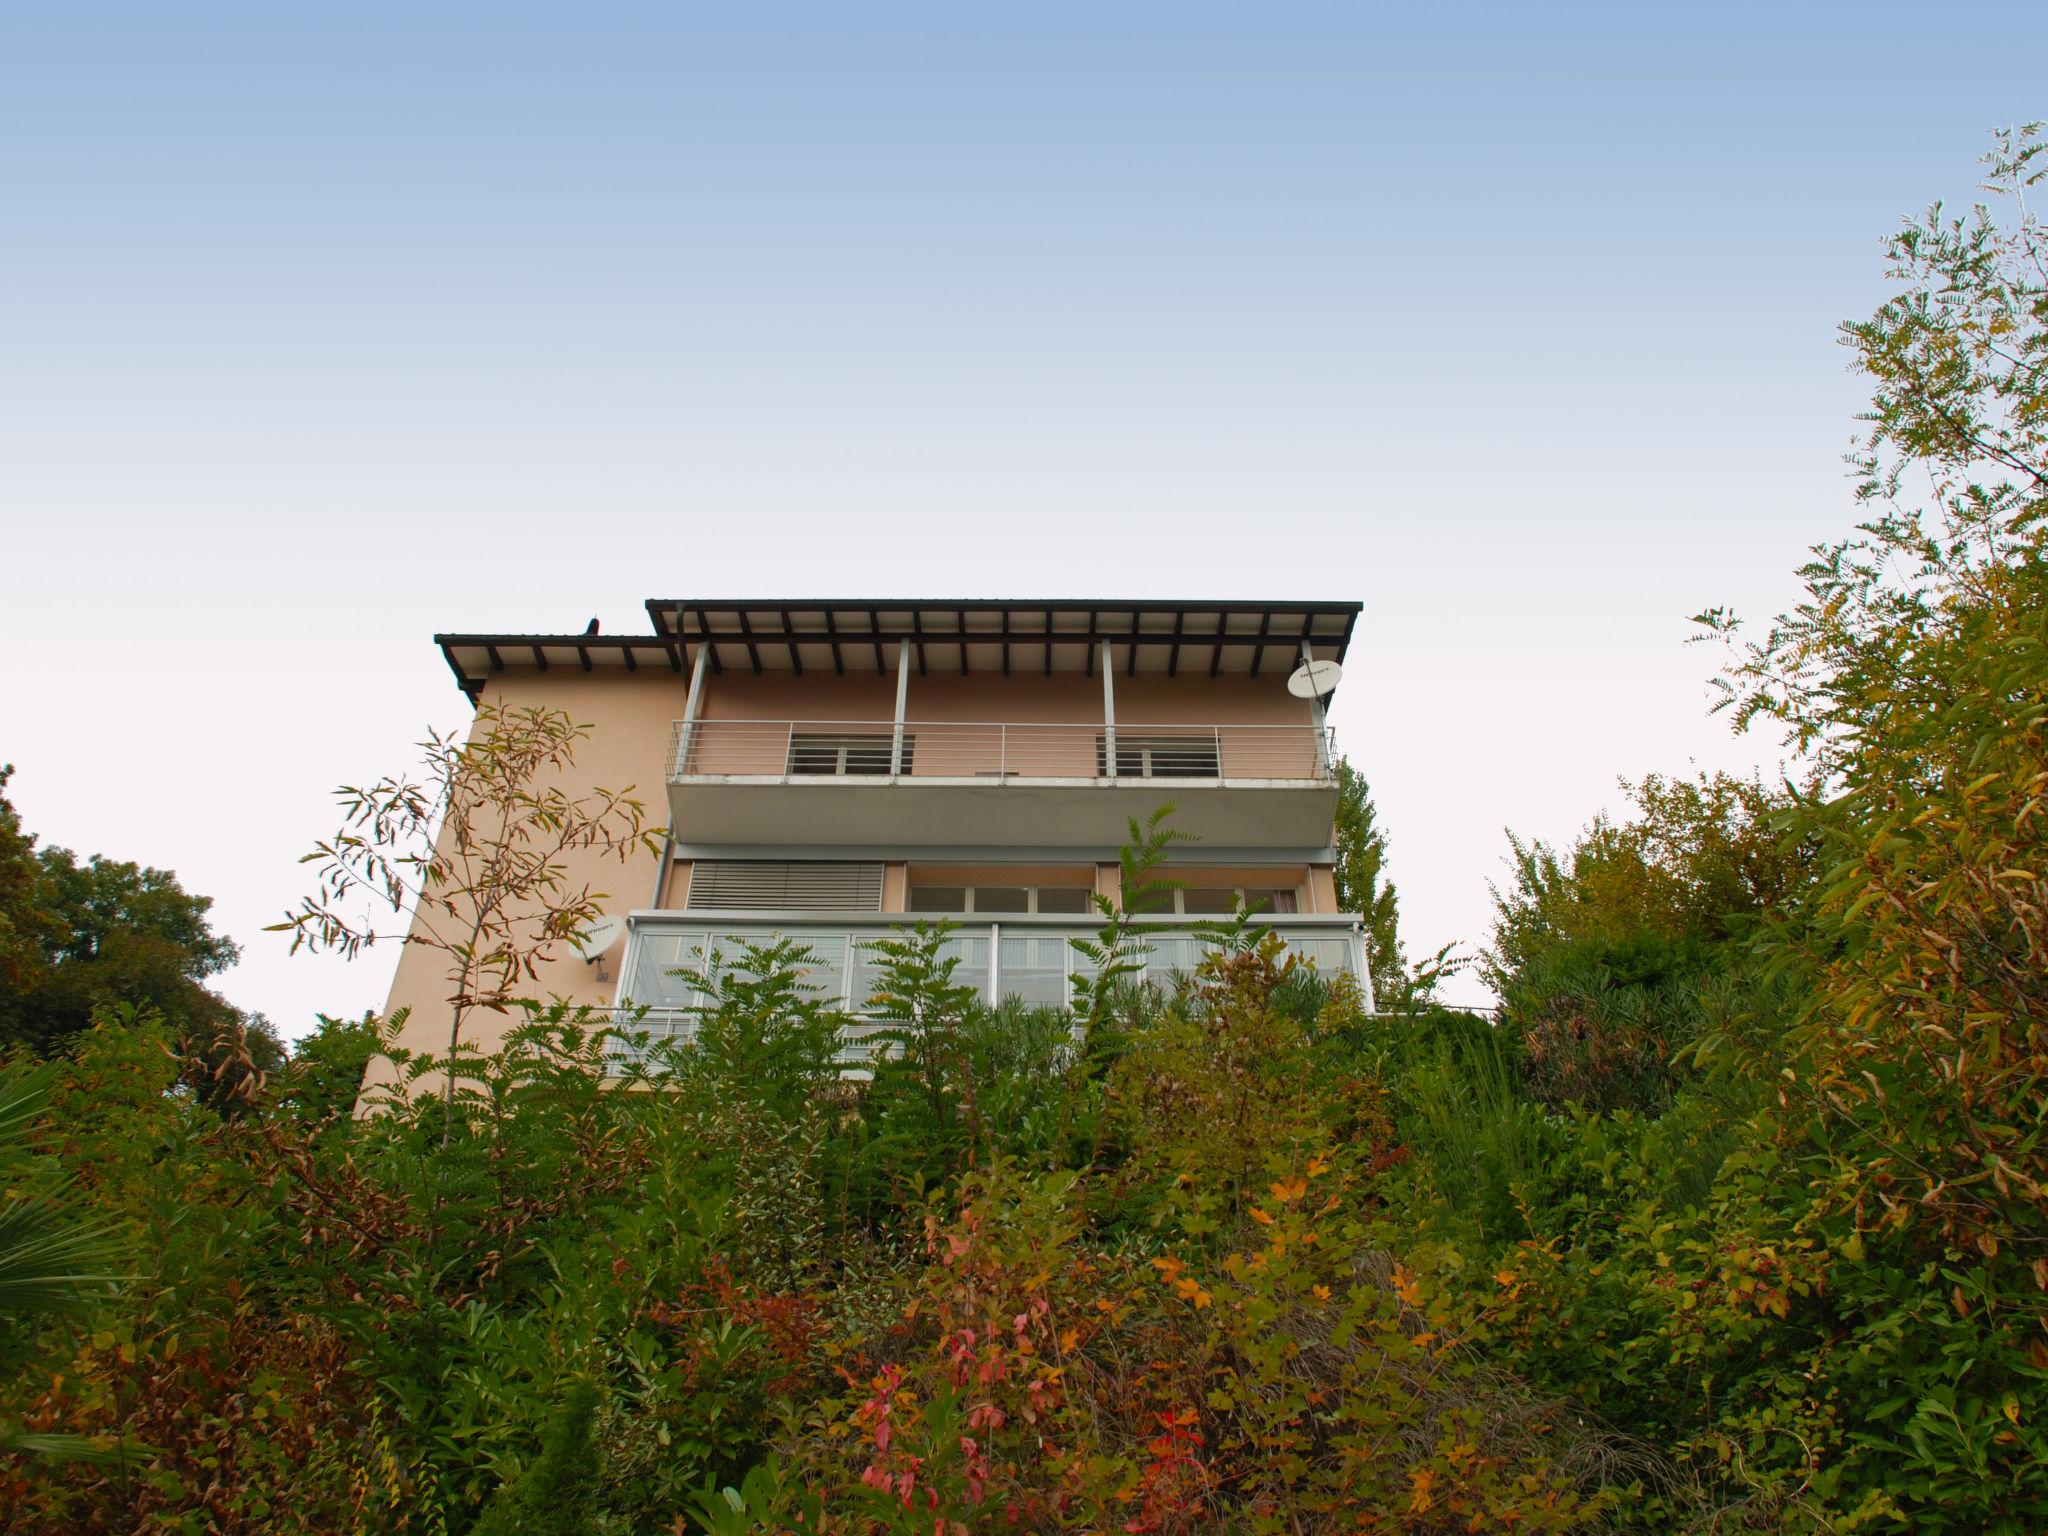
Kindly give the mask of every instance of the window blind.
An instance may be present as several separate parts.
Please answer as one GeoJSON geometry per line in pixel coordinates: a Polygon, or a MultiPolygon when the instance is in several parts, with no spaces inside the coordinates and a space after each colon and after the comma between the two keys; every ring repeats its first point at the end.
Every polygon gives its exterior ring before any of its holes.
{"type": "Polygon", "coordinates": [[[849,861],[699,861],[693,865],[685,909],[879,911],[881,906],[883,864],[849,861]]]}

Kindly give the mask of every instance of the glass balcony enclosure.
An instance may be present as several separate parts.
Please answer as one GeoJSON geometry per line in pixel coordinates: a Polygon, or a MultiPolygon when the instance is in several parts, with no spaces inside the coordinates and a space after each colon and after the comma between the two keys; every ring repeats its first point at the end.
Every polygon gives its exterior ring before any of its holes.
{"type": "MultiPolygon", "coordinates": [[[[654,1040],[688,1041],[705,998],[678,970],[715,976],[721,967],[738,962],[743,946],[789,938],[806,945],[813,958],[805,979],[821,996],[857,1019],[867,1017],[878,974],[872,950],[874,942],[907,933],[912,919],[784,914],[748,919],[726,915],[698,920],[653,912],[634,914],[621,979],[617,1016],[621,1027],[645,1032],[654,1040]]],[[[1088,974],[1086,962],[1070,941],[1095,936],[1100,925],[1059,916],[1016,914],[996,918],[970,915],[949,919],[955,926],[945,951],[959,960],[954,981],[972,986],[991,1002],[1012,997],[1033,1005],[1063,1006],[1071,1002],[1075,980],[1088,974]]],[[[1354,917],[1292,916],[1270,923],[1290,951],[1324,971],[1362,977],[1361,942],[1354,917]]],[[[1148,922],[1141,932],[1146,975],[1154,980],[1195,969],[1206,949],[1202,938],[1184,929],[1148,922]]],[[[864,1061],[870,1024],[850,1027],[843,1055],[850,1062],[864,1061]]]]}

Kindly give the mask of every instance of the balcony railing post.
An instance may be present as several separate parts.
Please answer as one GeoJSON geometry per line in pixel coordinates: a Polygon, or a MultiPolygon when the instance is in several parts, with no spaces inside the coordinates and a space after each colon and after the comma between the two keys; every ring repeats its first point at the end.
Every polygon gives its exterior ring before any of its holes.
{"type": "Polygon", "coordinates": [[[1000,781],[1008,777],[1007,761],[1007,723],[1000,723],[998,727],[999,733],[999,748],[998,777],[1000,781]]]}

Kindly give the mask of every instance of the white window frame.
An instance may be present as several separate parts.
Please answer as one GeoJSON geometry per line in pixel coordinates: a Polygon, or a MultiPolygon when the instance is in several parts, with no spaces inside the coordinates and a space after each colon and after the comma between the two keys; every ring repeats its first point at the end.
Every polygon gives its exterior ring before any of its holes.
{"type": "MultiPolygon", "coordinates": [[[[1253,917],[1278,918],[1301,915],[1304,909],[1302,885],[1291,887],[1280,885],[1262,885],[1258,887],[1231,887],[1201,886],[1205,890],[1230,889],[1235,907],[1243,907],[1247,890],[1273,891],[1292,890],[1296,909],[1292,912],[1270,911],[1252,914],[1253,917]]],[[[1176,887],[1173,891],[1173,911],[1175,915],[1217,918],[1233,915],[1228,913],[1189,914],[1185,910],[1186,887],[1176,887]]]]}
{"type": "MultiPolygon", "coordinates": [[[[965,903],[962,913],[922,912],[910,904],[918,886],[906,886],[906,909],[913,915],[936,916],[961,915],[985,915],[998,917],[1040,914],[1039,896],[1040,890],[1080,890],[1085,898],[1081,911],[1056,915],[1085,918],[1093,911],[1094,887],[1088,886],[990,885],[988,889],[1014,890],[1023,889],[1027,894],[1027,906],[1021,913],[1013,909],[980,914],[975,907],[975,893],[981,887],[962,885],[965,903]]],[[[943,882],[926,881],[925,888],[943,888],[943,882]]]]}

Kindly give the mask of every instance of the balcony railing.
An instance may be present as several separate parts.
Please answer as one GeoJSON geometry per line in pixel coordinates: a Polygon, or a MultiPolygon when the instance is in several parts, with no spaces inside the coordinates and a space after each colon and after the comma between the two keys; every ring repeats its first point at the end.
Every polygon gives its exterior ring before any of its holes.
{"type": "MultiPolygon", "coordinates": [[[[706,998],[680,971],[716,978],[721,968],[737,964],[744,945],[790,938],[802,943],[813,957],[803,979],[816,995],[857,1021],[846,1030],[840,1057],[855,1066],[869,1058],[868,1038],[876,1028],[869,1005],[880,977],[873,946],[878,940],[901,936],[914,919],[780,914],[756,919],[729,917],[696,921],[659,916],[635,917],[625,959],[617,1015],[619,1028],[646,1035],[650,1042],[689,1043],[706,998]]],[[[1032,1005],[1067,1006],[1090,968],[1071,940],[1096,935],[1098,926],[1074,920],[1012,914],[999,918],[956,917],[943,951],[957,960],[953,981],[976,988],[990,1002],[1012,997],[1032,1005]]],[[[1297,915],[1269,921],[1287,949],[1327,974],[1360,975],[1361,948],[1354,917],[1297,915]]],[[[1148,980],[1194,970],[1209,947],[1198,934],[1160,922],[1142,925],[1137,938],[1148,980]]],[[[622,1044],[622,1059],[634,1053],[622,1044]]]]}
{"type": "Polygon", "coordinates": [[[1331,777],[1332,745],[1327,729],[1313,725],[1169,724],[904,722],[900,729],[891,721],[700,720],[675,722],[669,761],[669,779],[726,778],[791,781],[860,779],[1092,781],[1155,780],[1325,782],[1331,777]]]}

